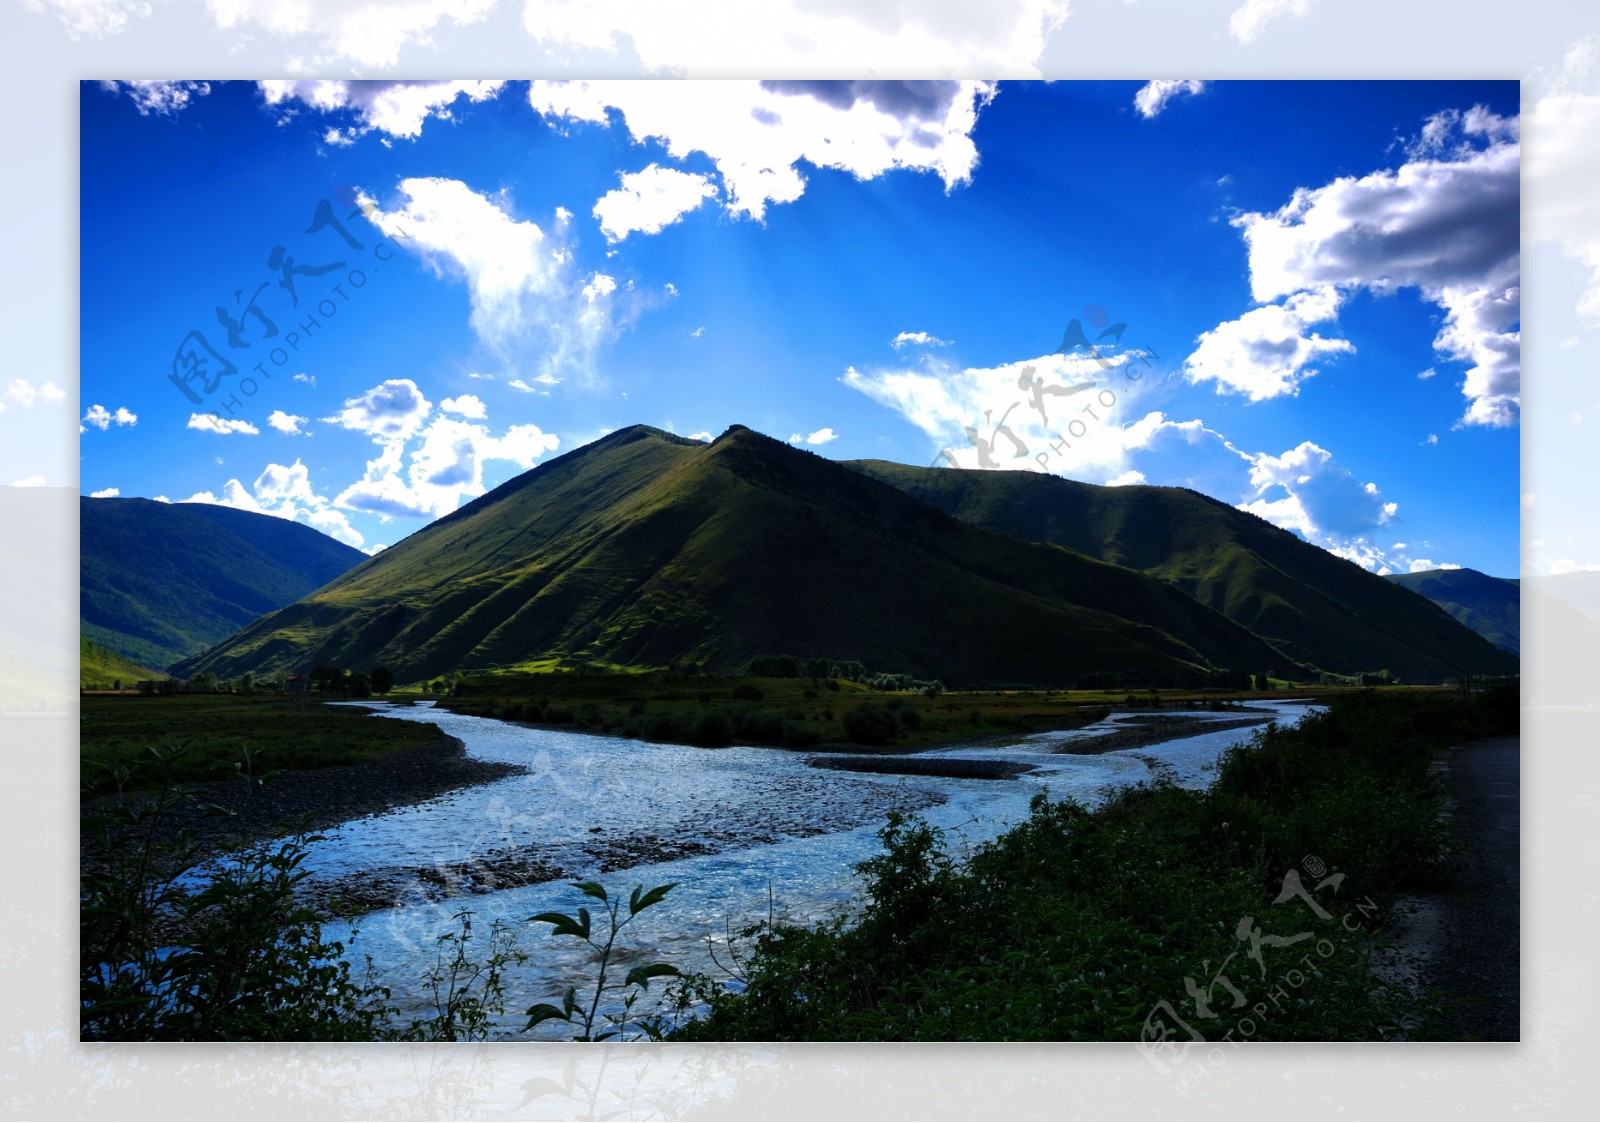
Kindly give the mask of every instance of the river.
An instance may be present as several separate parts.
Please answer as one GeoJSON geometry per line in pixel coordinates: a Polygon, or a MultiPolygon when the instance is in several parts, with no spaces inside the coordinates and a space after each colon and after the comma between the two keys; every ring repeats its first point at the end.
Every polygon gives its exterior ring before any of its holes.
{"type": "MultiPolygon", "coordinates": [[[[523,1037],[521,1011],[591,977],[591,955],[571,938],[552,939],[547,926],[523,923],[535,913],[589,905],[569,883],[590,878],[625,896],[635,885],[679,884],[664,903],[642,913],[620,942],[627,963],[664,961],[724,978],[730,934],[763,919],[812,924],[847,908],[860,886],[853,867],[880,850],[877,833],[890,809],[915,810],[941,829],[956,852],[992,838],[1027,816],[1030,798],[1041,789],[1094,806],[1110,792],[1161,775],[1183,786],[1201,788],[1224,750],[1250,737],[1250,728],[1220,730],[1102,755],[1080,756],[1051,752],[1059,742],[1114,730],[1124,711],[1083,729],[937,749],[928,755],[1011,760],[1036,766],[1011,780],[969,780],[840,772],[809,767],[807,753],[765,748],[706,749],[544,729],[419,707],[362,703],[391,717],[429,722],[462,741],[471,757],[524,765],[529,771],[421,803],[346,822],[312,844],[304,865],[314,885],[365,883],[395,905],[323,927],[325,936],[345,942],[349,959],[363,971],[368,961],[406,1020],[434,1012],[422,973],[435,962],[439,935],[452,929],[457,910],[471,908],[476,948],[496,918],[514,926],[531,961],[507,972],[507,1014],[497,1025],[502,1036],[523,1037]],[[502,889],[506,870],[535,883],[502,889]]],[[[1253,703],[1291,725],[1308,711],[1302,702],[1253,703]]],[[[546,1023],[535,1037],[571,1036],[561,1023],[546,1023]]],[[[1173,716],[1232,720],[1238,714],[1196,712],[1173,716]]]]}

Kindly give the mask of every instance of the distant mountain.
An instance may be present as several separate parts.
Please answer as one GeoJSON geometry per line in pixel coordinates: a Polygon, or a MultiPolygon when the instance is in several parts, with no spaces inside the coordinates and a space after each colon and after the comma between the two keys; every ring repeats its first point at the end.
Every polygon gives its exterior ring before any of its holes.
{"type": "Polygon", "coordinates": [[[276,517],[210,504],[172,504],[136,498],[84,498],[79,499],[81,635],[110,651],[147,667],[162,668],[195,654],[269,612],[290,604],[365,560],[365,555],[307,526],[276,517]]]}
{"type": "Polygon", "coordinates": [[[50,487],[20,487],[0,485],[0,524],[10,532],[0,536],[0,683],[0,713],[64,711],[76,702],[76,679],[69,655],[72,636],[76,630],[76,611],[70,561],[76,536],[77,489],[50,487]]]}
{"type": "Polygon", "coordinates": [[[1053,543],[1164,579],[1266,640],[1296,660],[1342,674],[1388,669],[1405,680],[1441,679],[1461,673],[1511,673],[1518,663],[1428,601],[1253,515],[1188,489],[1146,486],[1102,487],[1037,473],[912,467],[881,461],[855,461],[850,467],[893,485],[967,523],[1021,539],[1053,543]]]}
{"type": "Polygon", "coordinates": [[[1438,605],[1460,622],[1486,638],[1497,647],[1513,655],[1520,655],[1521,594],[1518,579],[1493,577],[1472,569],[1461,568],[1388,575],[1387,580],[1418,593],[1438,605]]]}
{"type": "Polygon", "coordinates": [[[1251,633],[1163,581],[1053,545],[1024,542],[952,519],[933,506],[852,469],[735,425],[708,445],[637,425],[540,465],[398,543],[324,587],[174,668],[180,676],[208,670],[224,677],[308,668],[319,661],[360,669],[386,663],[405,682],[455,669],[509,666],[557,655],[659,667],[695,662],[727,670],[760,653],[855,659],[871,667],[960,683],[1063,683],[1091,673],[1124,671],[1148,680],[1197,681],[1215,667],[1259,671],[1288,668],[1290,660],[1251,633]]]}
{"type": "Polygon", "coordinates": [[[1600,622],[1600,570],[1580,570],[1567,573],[1529,578],[1529,586],[1535,585],[1545,594],[1576,608],[1592,621],[1600,622]]]}

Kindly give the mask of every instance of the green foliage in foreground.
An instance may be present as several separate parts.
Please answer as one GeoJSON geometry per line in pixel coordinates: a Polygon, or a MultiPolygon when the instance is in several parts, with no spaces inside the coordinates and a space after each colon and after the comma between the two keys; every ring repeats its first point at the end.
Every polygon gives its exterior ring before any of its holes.
{"type": "Polygon", "coordinates": [[[745,933],[752,944],[733,987],[701,977],[682,988],[681,1007],[707,1003],[709,1015],[681,1027],[674,1036],[694,1040],[1138,1040],[1161,1001],[1211,1040],[1228,1034],[1278,1040],[1358,1040],[1425,1035],[1428,1004],[1372,975],[1369,941],[1397,894],[1437,882],[1449,833],[1426,770],[1435,751],[1453,741],[1516,729],[1516,697],[1506,691],[1465,702],[1443,697],[1350,696],[1294,728],[1268,727],[1224,758],[1215,787],[1201,793],[1158,785],[1126,791],[1093,813],[1074,803],[1036,799],[1029,819],[957,865],[936,832],[915,817],[894,816],[882,832],[885,854],[863,864],[867,902],[858,916],[813,928],[760,926],[745,933]],[[1328,916],[1319,918],[1303,900],[1279,900],[1313,854],[1344,880],[1316,891],[1309,872],[1303,886],[1328,916]],[[1294,942],[1263,941],[1259,960],[1250,959],[1245,917],[1258,934],[1294,942]],[[1276,990],[1284,994],[1262,1016],[1253,1008],[1276,990]],[[1196,1012],[1197,993],[1212,1016],[1196,1012]]]}
{"type": "MultiPolygon", "coordinates": [[[[80,913],[80,1029],[85,1040],[360,1040],[375,1037],[389,1014],[382,991],[355,981],[338,942],[324,942],[316,915],[293,897],[309,837],[302,834],[271,842],[243,845],[205,867],[203,847],[187,832],[170,833],[165,827],[175,812],[195,798],[180,787],[184,750],[151,749],[143,765],[155,786],[152,798],[118,803],[82,819],[83,861],[80,913]]],[[[134,779],[135,769],[118,768],[119,785],[134,779]]],[[[245,782],[259,782],[241,770],[245,782]]]]}

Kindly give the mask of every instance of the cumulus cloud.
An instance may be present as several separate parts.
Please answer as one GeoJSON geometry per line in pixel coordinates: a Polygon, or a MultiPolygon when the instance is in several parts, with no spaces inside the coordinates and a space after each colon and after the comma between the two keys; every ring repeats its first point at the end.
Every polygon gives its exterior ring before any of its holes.
{"type": "Polygon", "coordinates": [[[1147,119],[1156,117],[1172,99],[1185,95],[1197,95],[1205,89],[1206,82],[1198,80],[1155,80],[1147,83],[1135,93],[1134,104],[1138,112],[1147,119]]]}
{"type": "Polygon", "coordinates": [[[925,331],[909,332],[899,332],[890,342],[897,351],[907,346],[928,347],[942,347],[950,345],[950,341],[943,340],[925,331]]]}
{"type": "Polygon", "coordinates": [[[837,434],[830,428],[825,427],[808,434],[793,433],[787,442],[793,445],[803,444],[813,446],[819,446],[831,442],[837,438],[837,434]]]}
{"type": "Polygon", "coordinates": [[[355,548],[363,546],[364,537],[352,526],[344,513],[334,509],[326,498],[316,493],[310,482],[309,470],[298,457],[290,466],[270,462],[249,488],[236,478],[229,479],[218,494],[208,490],[197,492],[181,502],[215,504],[300,522],[355,548]]]}
{"type": "Polygon", "coordinates": [[[1600,178],[1600,53],[1600,34],[1573,43],[1556,69],[1546,78],[1546,92],[1534,102],[1527,115],[1527,218],[1529,234],[1533,240],[1553,242],[1590,273],[1577,310],[1590,324],[1600,324],[1600,199],[1593,187],[1600,178]]]}
{"type": "Polygon", "coordinates": [[[132,19],[149,17],[153,6],[146,0],[24,0],[25,6],[34,11],[50,12],[57,16],[72,39],[103,38],[124,31],[132,19]]]}
{"type": "Polygon", "coordinates": [[[110,498],[120,496],[120,489],[115,486],[91,492],[91,498],[110,498]]]}
{"type": "Polygon", "coordinates": [[[267,419],[269,426],[280,432],[291,435],[300,435],[305,431],[300,427],[310,420],[306,417],[293,415],[279,409],[274,409],[267,419]]]}
{"type": "Polygon", "coordinates": [[[634,231],[654,235],[717,195],[717,188],[706,176],[663,167],[653,162],[641,171],[620,173],[620,186],[606,193],[592,208],[607,239],[612,242],[621,241],[634,231]]]}
{"type": "Polygon", "coordinates": [[[420,135],[426,121],[432,119],[448,121],[453,119],[453,107],[462,99],[471,104],[495,98],[506,83],[502,81],[369,81],[329,80],[266,80],[257,83],[266,105],[297,110],[307,108],[326,113],[350,113],[360,124],[341,133],[337,128],[324,134],[325,142],[343,146],[374,130],[394,138],[415,139],[420,135]]]}
{"type": "Polygon", "coordinates": [[[224,419],[215,414],[191,413],[185,428],[224,435],[234,434],[259,435],[259,429],[249,422],[241,419],[224,419]]]}
{"type": "Polygon", "coordinates": [[[138,416],[125,407],[119,407],[113,412],[98,404],[92,404],[81,419],[80,432],[87,425],[105,431],[113,424],[125,427],[131,427],[137,424],[138,416]]]}
{"type": "Polygon", "coordinates": [[[1130,399],[1137,394],[1145,365],[1138,352],[1104,349],[1100,361],[1083,354],[1054,354],[987,367],[962,367],[930,354],[916,367],[848,368],[839,381],[894,411],[924,432],[939,450],[935,462],[962,467],[993,467],[1053,472],[1098,482],[1127,470],[1123,433],[1111,415],[1124,416],[1130,399]]]}
{"type": "Polygon", "coordinates": [[[486,407],[484,402],[475,395],[467,394],[452,398],[445,398],[440,403],[440,409],[445,412],[455,413],[468,418],[481,419],[486,418],[486,407]]]}
{"type": "Polygon", "coordinates": [[[899,169],[937,173],[947,190],[969,181],[979,157],[971,136],[980,109],[995,95],[993,82],[768,81],[664,82],[606,81],[532,82],[529,95],[531,107],[549,119],[606,124],[614,109],[636,142],[658,141],[676,161],[701,152],[715,165],[729,214],[760,219],[769,204],[794,202],[806,189],[799,163],[845,171],[866,180],[899,169]]]}
{"type": "Polygon", "coordinates": [[[508,461],[523,469],[531,468],[546,453],[559,447],[558,438],[533,424],[515,425],[499,436],[493,436],[486,426],[440,415],[418,434],[418,440],[407,456],[405,440],[383,441],[379,455],[368,463],[363,478],[343,490],[335,500],[335,505],[384,517],[438,518],[455,510],[462,501],[484,493],[483,470],[487,461],[508,461]]]}
{"type": "Polygon", "coordinates": [[[1433,346],[1443,357],[1468,365],[1461,389],[1468,402],[1460,423],[1502,426],[1515,423],[1520,403],[1520,151],[1517,122],[1478,108],[1438,113],[1424,124],[1407,162],[1397,169],[1343,177],[1316,189],[1299,188],[1282,208],[1270,213],[1245,213],[1232,220],[1247,244],[1252,296],[1265,306],[1233,322],[1275,329],[1265,335],[1225,324],[1212,334],[1212,359],[1231,354],[1236,361],[1217,367],[1198,351],[1185,368],[1192,378],[1216,377],[1218,386],[1260,398],[1295,392],[1305,360],[1339,345],[1294,334],[1293,328],[1334,318],[1339,303],[1356,289],[1385,294],[1411,287],[1445,313],[1433,346]],[[1259,376],[1240,365],[1266,359],[1259,376]]]}
{"type": "Polygon", "coordinates": [[[408,198],[404,206],[386,212],[365,195],[358,197],[369,219],[439,275],[464,281],[471,299],[471,325],[483,341],[507,358],[533,349],[544,355],[545,372],[573,371],[592,379],[595,352],[647,306],[629,286],[622,289],[606,274],[583,275],[576,268],[565,238],[566,222],[558,217],[551,231],[512,215],[510,199],[503,193],[485,196],[454,179],[403,179],[398,188],[408,198]]]}
{"type": "Polygon", "coordinates": [[[131,99],[141,115],[172,115],[182,110],[195,98],[210,94],[210,83],[197,81],[134,81],[101,81],[101,87],[111,92],[125,94],[131,99]]]}
{"type": "Polygon", "coordinates": [[[37,403],[47,404],[65,401],[65,392],[52,381],[47,381],[37,387],[27,378],[13,378],[4,391],[4,401],[0,401],[0,410],[6,409],[6,402],[30,409],[37,403]]]}
{"type": "Polygon", "coordinates": [[[323,3],[284,3],[279,0],[204,0],[219,29],[236,31],[246,40],[264,34],[291,41],[311,53],[310,59],[298,60],[298,68],[317,70],[347,70],[351,67],[336,65],[338,59],[349,60],[362,68],[388,68],[397,65],[401,49],[410,44],[429,46],[436,32],[451,24],[459,28],[480,22],[499,0],[335,0],[323,3]]]}
{"type": "Polygon", "coordinates": [[[12,482],[11,486],[20,488],[25,487],[41,487],[46,486],[46,478],[41,475],[34,475],[28,477],[17,479],[12,482]]]}
{"type": "Polygon", "coordinates": [[[687,439],[708,443],[714,439],[712,434],[708,431],[703,430],[689,435],[687,439]]]}
{"type": "Polygon", "coordinates": [[[1310,10],[1310,0],[1246,0],[1243,4],[1231,14],[1229,21],[1229,33],[1240,43],[1248,44],[1257,40],[1269,24],[1285,16],[1302,17],[1310,10]]]}
{"type": "Polygon", "coordinates": [[[1226,391],[1243,394],[1253,402],[1296,392],[1301,381],[1317,373],[1311,364],[1321,358],[1355,351],[1347,340],[1326,337],[1309,330],[1311,325],[1335,319],[1339,298],[1331,286],[1295,294],[1282,303],[1260,306],[1199,336],[1196,349],[1184,362],[1184,373],[1192,383],[1214,382],[1219,393],[1226,391]]]}
{"type": "Polygon", "coordinates": [[[646,70],[723,77],[733,57],[744,72],[846,76],[870,72],[962,76],[976,73],[1005,78],[1038,77],[1037,61],[1049,36],[1066,18],[1069,0],[988,0],[984,4],[859,6],[809,3],[805,0],[767,0],[759,5],[743,0],[526,0],[523,25],[539,42],[569,51],[632,52],[646,70]]]}
{"type": "Polygon", "coordinates": [[[407,440],[418,431],[430,412],[432,405],[412,379],[390,379],[360,395],[345,400],[344,407],[339,413],[322,419],[346,429],[369,434],[376,440],[407,440]]]}

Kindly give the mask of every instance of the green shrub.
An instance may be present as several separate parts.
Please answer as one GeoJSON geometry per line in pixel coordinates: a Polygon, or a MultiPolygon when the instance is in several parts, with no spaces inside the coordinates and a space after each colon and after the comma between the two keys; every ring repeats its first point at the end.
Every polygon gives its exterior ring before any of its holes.
{"type": "Polygon", "coordinates": [[[866,745],[882,745],[890,743],[897,735],[899,726],[896,714],[880,703],[868,702],[856,706],[843,715],[843,724],[846,735],[851,740],[866,745]]]}

